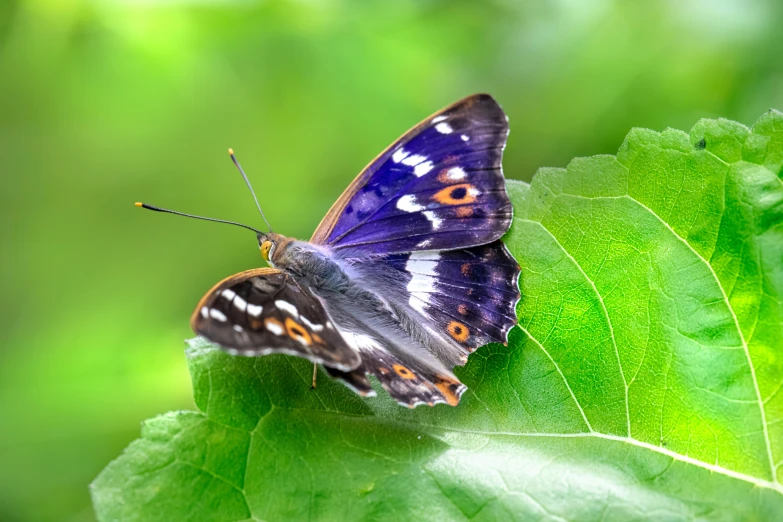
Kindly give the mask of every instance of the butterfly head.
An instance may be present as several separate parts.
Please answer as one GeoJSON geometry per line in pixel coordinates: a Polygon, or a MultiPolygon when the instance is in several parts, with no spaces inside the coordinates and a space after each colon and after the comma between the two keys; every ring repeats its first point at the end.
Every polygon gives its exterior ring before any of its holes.
{"type": "Polygon", "coordinates": [[[284,261],[284,254],[287,244],[292,240],[278,233],[261,233],[257,234],[258,244],[262,258],[274,267],[284,261]]]}
{"type": "Polygon", "coordinates": [[[264,236],[259,235],[258,239],[259,241],[259,246],[262,258],[268,262],[270,258],[270,253],[273,251],[274,243],[268,239],[264,236]]]}

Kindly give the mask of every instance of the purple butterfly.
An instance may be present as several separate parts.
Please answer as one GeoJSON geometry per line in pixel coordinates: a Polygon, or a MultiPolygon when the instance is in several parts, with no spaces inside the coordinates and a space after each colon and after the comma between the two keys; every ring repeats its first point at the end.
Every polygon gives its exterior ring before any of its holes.
{"type": "Polygon", "coordinates": [[[308,243],[270,232],[256,231],[262,255],[272,268],[252,269],[222,280],[201,299],[191,320],[193,330],[235,355],[256,356],[274,353],[297,355],[324,366],[326,371],[363,396],[375,395],[366,375],[373,374],[392,397],[405,406],[444,404],[457,405],[466,388],[452,372],[455,365],[464,365],[470,353],[488,342],[506,342],[510,330],[517,322],[515,306],[521,296],[518,287],[519,266],[499,239],[510,227],[513,209],[506,192],[501,162],[508,131],[507,117],[491,96],[482,93],[464,99],[426,119],[406,133],[366,167],[334,204],[308,243]]]}

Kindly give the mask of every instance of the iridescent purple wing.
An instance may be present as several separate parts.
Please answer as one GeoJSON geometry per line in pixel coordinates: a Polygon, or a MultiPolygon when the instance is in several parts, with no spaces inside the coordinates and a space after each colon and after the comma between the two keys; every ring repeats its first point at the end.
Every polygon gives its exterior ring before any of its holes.
{"type": "Polygon", "coordinates": [[[389,255],[382,261],[399,270],[408,298],[408,305],[426,318],[428,324],[444,337],[448,339],[461,355],[457,364],[464,363],[469,353],[490,342],[506,343],[510,330],[517,322],[515,308],[520,296],[518,282],[520,267],[500,240],[486,245],[451,251],[429,251],[389,255]]]}
{"type": "Polygon", "coordinates": [[[375,292],[403,309],[413,317],[422,316],[419,322],[428,332],[426,346],[421,353],[396,353],[383,343],[374,347],[357,346],[363,363],[353,371],[326,370],[360,393],[367,394],[372,390],[365,374],[372,374],[399,403],[406,405],[445,403],[455,405],[466,388],[451,372],[455,365],[464,365],[470,353],[490,342],[507,342],[509,332],[517,322],[515,307],[520,298],[518,283],[520,267],[500,240],[486,245],[450,251],[423,251],[373,257],[371,263],[354,264],[352,268],[375,292]],[[434,355],[447,371],[438,371],[420,355],[434,355]]]}
{"type": "Polygon", "coordinates": [[[431,250],[457,249],[489,243],[500,238],[511,227],[512,207],[505,190],[505,183],[501,167],[502,153],[508,133],[507,118],[493,98],[485,94],[478,94],[464,99],[425,120],[403,136],[365,168],[333,206],[311,239],[312,243],[329,245],[343,257],[362,257],[366,255],[431,250]]]}

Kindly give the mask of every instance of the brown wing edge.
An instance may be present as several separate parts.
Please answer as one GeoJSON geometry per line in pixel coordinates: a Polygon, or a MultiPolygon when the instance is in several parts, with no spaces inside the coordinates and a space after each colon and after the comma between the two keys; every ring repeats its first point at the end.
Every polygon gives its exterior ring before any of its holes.
{"type": "Polygon", "coordinates": [[[477,100],[487,97],[494,101],[493,97],[486,93],[476,93],[457,101],[446,107],[441,109],[422,120],[403,134],[368,163],[348,186],[328,211],[315,230],[310,240],[312,244],[324,244],[341,214],[351,198],[358,190],[366,180],[363,179],[372,165],[382,156],[402,143],[406,142],[422,128],[430,123],[432,119],[446,112],[461,106],[465,109],[470,108],[477,100]]]}

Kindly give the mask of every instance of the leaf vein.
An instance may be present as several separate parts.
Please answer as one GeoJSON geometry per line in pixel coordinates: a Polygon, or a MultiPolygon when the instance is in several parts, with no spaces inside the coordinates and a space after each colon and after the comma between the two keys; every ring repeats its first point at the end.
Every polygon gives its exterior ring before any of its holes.
{"type": "Polygon", "coordinates": [[[542,351],[549,359],[562,379],[582,417],[589,432],[594,432],[594,431],[590,423],[582,406],[571,388],[567,379],[559,366],[546,349],[527,329],[520,325],[516,325],[534,342],[535,342],[542,351]]]}
{"type": "Polygon", "coordinates": [[[545,227],[542,223],[536,221],[520,218],[514,218],[515,220],[535,224],[539,226],[550,235],[555,243],[572,262],[585,279],[591,286],[597,297],[608,326],[611,340],[617,360],[620,373],[624,386],[625,403],[627,431],[627,435],[631,437],[631,428],[629,404],[628,391],[628,383],[625,376],[620,357],[613,326],[602,296],[594,283],[582,268],[578,261],[572,256],[552,232],[545,227]]]}

